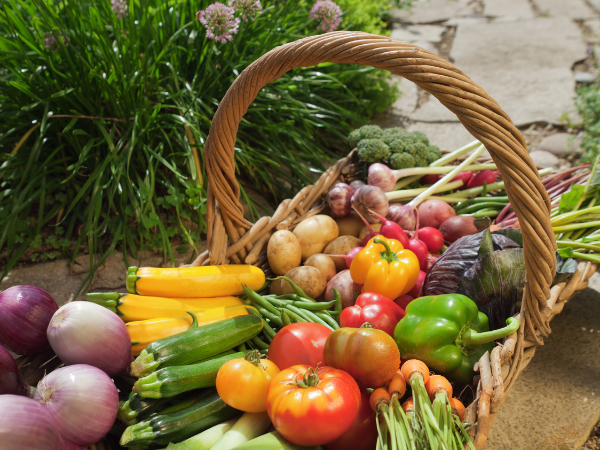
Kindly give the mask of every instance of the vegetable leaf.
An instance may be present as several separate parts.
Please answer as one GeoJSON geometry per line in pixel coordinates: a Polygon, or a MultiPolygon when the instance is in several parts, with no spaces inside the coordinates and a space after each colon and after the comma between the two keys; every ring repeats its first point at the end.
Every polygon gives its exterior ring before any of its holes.
{"type": "MultiPolygon", "coordinates": [[[[556,274],[553,281],[553,285],[566,281],[577,269],[577,261],[572,258],[563,259],[560,253],[561,252],[557,252],[557,265],[556,274]]],[[[572,254],[572,250],[570,247],[571,252],[572,254]]]]}
{"type": "Polygon", "coordinates": [[[521,246],[523,245],[523,240],[522,233],[520,229],[516,229],[504,228],[495,231],[491,234],[497,234],[502,235],[510,239],[521,246]]]}
{"type": "Polygon", "coordinates": [[[480,247],[478,252],[478,256],[481,257],[489,253],[494,251],[493,242],[490,230],[488,227],[483,233],[481,242],[480,247]]]}
{"type": "Polygon", "coordinates": [[[574,252],[573,248],[569,247],[565,248],[562,248],[557,251],[557,253],[561,256],[566,258],[570,258],[572,257],[574,252]]]}
{"type": "Polygon", "coordinates": [[[575,210],[577,205],[585,194],[585,186],[573,185],[570,191],[562,195],[559,205],[559,213],[561,214],[575,210]]]}

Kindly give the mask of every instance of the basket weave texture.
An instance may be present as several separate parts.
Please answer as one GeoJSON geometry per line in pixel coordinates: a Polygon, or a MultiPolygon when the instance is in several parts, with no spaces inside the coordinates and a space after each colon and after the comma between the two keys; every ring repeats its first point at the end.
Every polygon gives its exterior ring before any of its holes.
{"type": "Polygon", "coordinates": [[[550,288],[556,269],[556,241],[550,222],[550,200],[530,157],[523,137],[509,117],[486,92],[452,64],[435,54],[414,45],[367,33],[341,31],[302,39],[276,48],[259,58],[242,72],[225,95],[214,117],[205,148],[206,167],[209,181],[207,218],[208,230],[208,249],[192,265],[240,263],[253,264],[269,272],[265,245],[274,230],[291,229],[300,221],[325,209],[321,196],[336,182],[353,180],[359,176],[360,164],[354,151],[328,169],[314,185],[306,186],[292,199],[283,200],[271,217],[262,217],[254,225],[244,218],[239,187],[235,174],[234,147],[239,124],[248,107],[262,88],[293,68],[312,66],[324,62],[361,64],[383,69],[404,77],[431,94],[456,115],[468,131],[487,148],[502,175],[508,196],[518,218],[522,230],[527,279],[519,315],[521,326],[518,332],[508,338],[489,355],[484,355],[479,363],[480,379],[475,400],[467,409],[467,421],[477,423],[471,430],[477,449],[484,447],[489,427],[519,374],[531,360],[536,348],[550,332],[549,321],[558,313],[574,292],[585,287],[596,266],[590,262],[581,263],[570,281],[550,288]]]}

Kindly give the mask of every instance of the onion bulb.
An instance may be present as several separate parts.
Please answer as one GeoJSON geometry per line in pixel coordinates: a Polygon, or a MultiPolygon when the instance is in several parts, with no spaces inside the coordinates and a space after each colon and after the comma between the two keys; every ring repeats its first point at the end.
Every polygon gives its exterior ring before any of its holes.
{"type": "Polygon", "coordinates": [[[101,369],[109,375],[115,375],[125,371],[131,361],[131,340],[125,324],[116,314],[97,304],[84,301],[75,301],[62,306],[53,316],[47,328],[47,336],[53,349],[61,361],[67,364],[88,364],[101,369]]]}
{"type": "Polygon", "coordinates": [[[58,309],[56,302],[50,294],[39,287],[26,285],[17,285],[9,288],[0,293],[0,344],[19,355],[26,355],[38,353],[49,346],[45,331],[52,316],[58,309]]]}
{"type": "Polygon", "coordinates": [[[45,376],[38,384],[34,400],[41,404],[54,421],[56,428],[63,439],[70,442],[84,446],[90,445],[98,441],[108,433],[116,418],[119,400],[117,388],[111,379],[102,371],[98,368],[83,364],[58,368],[45,376]]]}
{"type": "Polygon", "coordinates": [[[8,350],[1,346],[0,347],[0,395],[6,394],[23,395],[27,395],[28,389],[26,385],[22,382],[16,362],[8,350]]]}
{"type": "Polygon", "coordinates": [[[0,396],[0,448],[8,450],[62,450],[62,442],[52,418],[45,408],[35,401],[27,397],[8,394],[0,396]]]}
{"type": "Polygon", "coordinates": [[[389,202],[384,192],[379,188],[375,186],[366,185],[355,191],[351,199],[352,205],[360,215],[366,218],[369,223],[373,223],[378,222],[378,218],[370,212],[372,211],[384,217],[387,216],[389,208],[389,202]]]}
{"type": "Polygon", "coordinates": [[[366,183],[361,180],[355,180],[351,182],[350,181],[349,185],[353,190],[354,191],[358,190],[361,187],[366,185],[366,183]]]}
{"type": "Polygon", "coordinates": [[[332,216],[336,218],[346,217],[351,210],[351,198],[354,192],[354,191],[350,186],[345,183],[336,183],[330,190],[327,197],[329,207],[332,216]]]}
{"type": "Polygon", "coordinates": [[[414,211],[414,207],[409,205],[393,204],[390,205],[388,214],[387,218],[392,221],[398,224],[403,230],[414,231],[416,227],[416,216],[414,211]]]}

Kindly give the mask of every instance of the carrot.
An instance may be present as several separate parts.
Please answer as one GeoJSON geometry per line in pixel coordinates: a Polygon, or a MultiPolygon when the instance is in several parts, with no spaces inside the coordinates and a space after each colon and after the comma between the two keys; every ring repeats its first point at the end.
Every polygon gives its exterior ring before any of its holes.
{"type": "Polygon", "coordinates": [[[459,400],[455,398],[451,398],[450,400],[450,404],[452,409],[452,413],[457,416],[458,416],[461,422],[464,421],[465,415],[465,408],[463,404],[459,400]]]}
{"type": "Polygon", "coordinates": [[[373,411],[377,413],[379,409],[382,404],[389,405],[390,401],[390,395],[386,389],[382,388],[376,388],[372,393],[370,397],[370,405],[373,411]]]}
{"type": "Polygon", "coordinates": [[[413,359],[406,361],[401,368],[401,372],[405,380],[412,384],[411,378],[416,374],[420,374],[424,383],[426,383],[429,378],[429,369],[426,364],[421,361],[413,359]]]}
{"type": "Polygon", "coordinates": [[[388,388],[389,394],[398,398],[402,398],[406,391],[406,382],[402,372],[398,370],[390,382],[388,388]]]}
{"type": "Polygon", "coordinates": [[[413,412],[414,410],[414,402],[412,397],[409,397],[406,401],[402,403],[402,408],[406,413],[413,412]]]}
{"type": "Polygon", "coordinates": [[[448,399],[452,398],[452,387],[446,378],[440,375],[432,375],[425,384],[429,398],[433,401],[437,393],[441,392],[445,393],[448,399]]]}
{"type": "Polygon", "coordinates": [[[501,226],[497,225],[490,225],[489,230],[490,228],[490,232],[496,231],[502,228],[501,226]]]}

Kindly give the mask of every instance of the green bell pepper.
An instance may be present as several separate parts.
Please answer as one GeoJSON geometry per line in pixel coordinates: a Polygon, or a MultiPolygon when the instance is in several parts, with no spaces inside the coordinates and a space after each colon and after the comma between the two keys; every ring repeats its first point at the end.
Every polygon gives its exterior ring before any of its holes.
{"type": "Polygon", "coordinates": [[[487,350],[491,353],[494,347],[494,340],[503,338],[519,330],[519,321],[515,318],[507,318],[507,326],[490,332],[487,315],[478,311],[477,305],[468,297],[458,294],[441,295],[421,297],[410,302],[405,310],[406,315],[396,326],[394,336],[403,360],[418,359],[427,364],[430,369],[445,376],[451,381],[461,384],[470,384],[474,375],[473,366],[487,350]]]}

